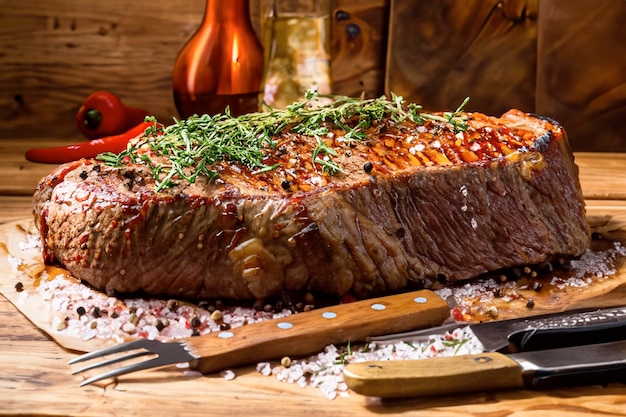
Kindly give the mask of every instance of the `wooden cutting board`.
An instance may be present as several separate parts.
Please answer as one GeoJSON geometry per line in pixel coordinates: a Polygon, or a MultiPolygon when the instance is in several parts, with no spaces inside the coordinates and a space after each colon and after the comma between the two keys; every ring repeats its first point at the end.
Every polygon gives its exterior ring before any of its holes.
{"type": "MultiPolygon", "coordinates": [[[[594,234],[590,254],[583,255],[581,263],[591,271],[582,280],[576,279],[572,283],[554,282],[556,276],[565,279],[582,274],[580,268],[565,272],[553,271],[544,272],[531,279],[530,273],[525,273],[520,279],[493,284],[493,275],[467,283],[448,285],[465,319],[469,321],[485,321],[529,316],[586,307],[600,307],[626,304],[626,300],[623,296],[626,289],[626,220],[617,216],[595,216],[590,214],[589,218],[594,234]]],[[[0,254],[6,255],[0,258],[0,293],[12,302],[33,324],[46,333],[60,345],[66,348],[78,351],[91,351],[111,343],[97,339],[82,340],[54,330],[52,304],[56,301],[43,299],[37,289],[44,267],[39,246],[28,245],[29,239],[38,234],[31,219],[0,225],[0,254]],[[20,265],[16,266],[15,261],[19,261],[20,265]]],[[[442,296],[451,297],[444,292],[442,296]]]]}
{"type": "MultiPolygon", "coordinates": [[[[237,369],[235,380],[227,381],[217,375],[200,376],[172,368],[140,373],[125,378],[118,385],[78,387],[81,377],[71,375],[67,361],[77,355],[61,347],[17,310],[6,298],[0,298],[0,415],[95,416],[128,415],[203,415],[237,416],[248,415],[279,416],[361,416],[380,415],[425,416],[543,416],[568,417],[600,413],[604,416],[626,416],[626,386],[620,385],[583,387],[537,392],[523,390],[389,401],[380,401],[353,394],[330,401],[313,387],[304,388],[263,376],[250,367],[237,369]]],[[[576,154],[576,161],[581,170],[581,182],[587,202],[587,213],[592,226],[607,239],[626,240],[626,154],[587,154],[576,154]]],[[[626,302],[626,288],[620,274],[619,284],[589,298],[590,293],[584,293],[574,301],[579,305],[614,305],[626,302]]],[[[21,168],[17,165],[1,166],[6,178],[14,178],[23,185],[19,192],[29,193],[36,184],[38,173],[31,176],[21,175],[35,167],[44,174],[50,167],[40,168],[27,164],[21,168]]],[[[3,219],[28,222],[28,207],[22,198],[1,196],[3,219]]],[[[15,224],[5,223],[0,230],[14,237],[18,236],[15,224]]],[[[6,276],[6,270],[0,270],[0,276],[6,276]]],[[[519,306],[525,313],[527,308],[519,306]]]]}
{"type": "MultiPolygon", "coordinates": [[[[0,377],[0,409],[13,413],[34,413],[44,415],[136,415],[156,414],[191,415],[208,411],[224,416],[257,415],[288,416],[357,416],[387,414],[438,416],[461,415],[508,415],[513,412],[517,415],[535,415],[540,410],[554,416],[569,416],[601,410],[605,416],[626,416],[625,397],[626,387],[619,385],[554,390],[547,392],[515,391],[459,395],[448,398],[438,397],[384,401],[362,397],[353,393],[346,397],[328,400],[315,388],[280,382],[271,376],[263,376],[250,367],[236,369],[236,379],[228,381],[218,375],[202,376],[171,367],[127,376],[117,384],[78,388],[80,377],[71,375],[67,361],[76,355],[60,347],[3,299],[0,303],[0,349],[0,366],[5,376],[0,377]]],[[[571,294],[567,306],[617,304],[624,299],[626,274],[621,268],[608,286],[571,294]]],[[[621,203],[607,211],[605,206],[589,205],[589,212],[595,227],[602,227],[610,239],[624,239],[626,205],[621,203]]],[[[6,249],[15,248],[16,240],[24,236],[24,228],[17,222],[0,226],[1,241],[10,239],[6,249]]],[[[0,271],[0,276],[5,277],[12,272],[3,267],[0,271]]],[[[511,309],[523,307],[511,305],[511,309]]]]}

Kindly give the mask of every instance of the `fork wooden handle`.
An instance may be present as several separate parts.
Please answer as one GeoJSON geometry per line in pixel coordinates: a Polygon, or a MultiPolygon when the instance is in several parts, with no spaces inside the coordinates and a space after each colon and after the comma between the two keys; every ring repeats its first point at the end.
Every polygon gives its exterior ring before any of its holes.
{"type": "Polygon", "coordinates": [[[414,292],[377,298],[323,308],[244,326],[232,330],[215,333],[205,336],[192,337],[187,340],[191,353],[200,358],[192,365],[203,374],[287,356],[295,357],[318,353],[327,345],[363,341],[369,336],[406,331],[439,325],[449,317],[449,308],[445,301],[428,289],[414,292]]]}

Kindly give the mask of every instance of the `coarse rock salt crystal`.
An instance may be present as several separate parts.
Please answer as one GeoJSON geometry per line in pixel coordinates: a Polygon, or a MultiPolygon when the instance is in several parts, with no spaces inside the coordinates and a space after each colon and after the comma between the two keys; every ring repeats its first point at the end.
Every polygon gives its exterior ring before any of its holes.
{"type": "Polygon", "coordinates": [[[54,316],[52,320],[52,327],[53,329],[58,331],[63,330],[66,326],[65,320],[57,316],[54,316]]]}
{"type": "Polygon", "coordinates": [[[316,386],[323,394],[327,399],[332,400],[337,397],[337,392],[338,384],[336,378],[327,378],[322,381],[316,386]]]}
{"type": "Polygon", "coordinates": [[[269,362],[261,362],[256,365],[256,370],[260,373],[265,376],[269,376],[271,374],[272,370],[271,366],[269,362]]]}
{"type": "MultiPolygon", "coordinates": [[[[203,308],[182,304],[171,310],[167,307],[167,300],[117,299],[95,291],[62,275],[50,280],[45,271],[37,290],[42,300],[51,300],[51,316],[56,317],[55,325],[63,328],[57,331],[76,337],[93,337],[113,339],[119,343],[129,336],[141,334],[145,337],[165,340],[191,336],[190,321],[195,316],[203,323],[202,335],[219,329],[219,325],[211,321],[203,308]],[[170,324],[159,332],[154,325],[155,317],[167,319],[170,324]],[[90,327],[94,320],[93,313],[95,306],[105,313],[94,328],[90,327]],[[130,311],[138,318],[137,326],[129,322],[130,311]],[[85,314],[79,315],[76,309],[80,306],[86,310],[85,314]]],[[[257,364],[257,372],[267,376],[271,375],[281,381],[304,387],[308,386],[317,387],[325,397],[330,399],[347,395],[348,388],[343,380],[343,368],[345,363],[373,360],[395,360],[422,359],[435,356],[448,356],[482,352],[482,346],[468,327],[457,329],[446,336],[434,335],[428,343],[421,343],[406,341],[385,344],[372,342],[365,345],[352,347],[330,345],[318,354],[305,359],[293,360],[290,367],[274,366],[269,362],[257,364]]],[[[589,251],[578,259],[570,262],[573,277],[568,280],[555,279],[555,285],[565,286],[588,285],[597,277],[607,276],[615,273],[614,263],[618,256],[626,256],[626,248],[617,241],[613,248],[602,252],[589,251]]],[[[484,304],[492,303],[494,296],[493,288],[503,285],[491,279],[452,288],[447,287],[435,291],[441,298],[472,299],[484,304]]],[[[288,309],[276,312],[270,312],[244,307],[223,308],[224,319],[232,328],[273,318],[285,317],[293,313],[288,309]]],[[[17,271],[23,261],[18,258],[8,259],[17,271]]],[[[466,197],[468,188],[462,186],[458,191],[466,197]]],[[[26,289],[19,294],[25,300],[28,296],[26,289]]],[[[514,286],[508,282],[505,287],[514,286]]],[[[425,145],[417,144],[418,149],[425,145]]]]}
{"type": "Polygon", "coordinates": [[[142,330],[147,333],[146,339],[157,339],[160,333],[158,329],[153,325],[144,325],[146,326],[142,326],[142,330]]]}
{"type": "Polygon", "coordinates": [[[124,332],[129,333],[134,333],[136,329],[136,326],[129,322],[127,322],[123,324],[122,329],[124,332]]]}
{"type": "Polygon", "coordinates": [[[85,329],[81,336],[82,340],[87,340],[94,339],[97,335],[98,333],[96,329],[88,328],[86,329],[85,329]]]}
{"type": "MultiPolygon", "coordinates": [[[[346,351],[347,347],[340,348],[334,345],[329,345],[321,352],[306,359],[294,360],[289,368],[278,366],[274,367],[271,372],[280,382],[294,383],[302,387],[307,385],[317,388],[329,401],[339,396],[348,396],[348,388],[343,378],[344,363],[352,363],[376,360],[398,360],[421,359],[432,357],[479,353],[485,350],[468,326],[464,326],[444,335],[433,335],[428,342],[418,343],[401,341],[393,343],[380,343],[372,342],[346,351]]],[[[257,370],[265,375],[269,363],[264,362],[257,365],[257,370]]]]}
{"type": "Polygon", "coordinates": [[[25,236],[27,240],[20,240],[18,241],[18,245],[19,249],[23,251],[31,249],[36,249],[41,247],[41,240],[39,235],[33,234],[28,234],[25,236]]]}
{"type": "Polygon", "coordinates": [[[23,264],[23,260],[20,258],[15,257],[10,255],[7,256],[7,260],[8,264],[12,267],[13,272],[18,272],[20,266],[23,264]]]}
{"type": "Polygon", "coordinates": [[[421,143],[419,143],[409,148],[409,152],[413,155],[418,154],[416,153],[420,152],[424,151],[425,147],[425,145],[421,143]]]}
{"type": "Polygon", "coordinates": [[[302,388],[305,388],[307,386],[307,382],[306,377],[302,376],[304,377],[300,377],[296,382],[296,384],[302,388]]]}
{"type": "Polygon", "coordinates": [[[235,373],[231,370],[224,370],[220,372],[220,376],[225,380],[231,380],[235,379],[235,373]]]}

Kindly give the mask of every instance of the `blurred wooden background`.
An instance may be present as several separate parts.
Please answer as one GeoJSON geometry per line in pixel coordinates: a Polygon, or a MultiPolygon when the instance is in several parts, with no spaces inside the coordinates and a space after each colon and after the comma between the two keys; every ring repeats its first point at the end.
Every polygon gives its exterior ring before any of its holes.
{"type": "MultiPolygon", "coordinates": [[[[566,127],[575,151],[626,151],[626,0],[332,0],[332,74],[336,94],[376,96],[392,91],[424,105],[428,109],[453,109],[467,96],[472,97],[467,109],[497,115],[513,107],[554,117],[566,127]]],[[[94,90],[107,89],[119,95],[128,105],[146,108],[167,124],[176,113],[172,97],[170,75],[177,53],[201,21],[205,0],[182,0],[175,2],[160,0],[0,0],[0,138],[56,137],[72,142],[82,138],[74,124],[74,115],[84,98],[94,90]]],[[[251,15],[258,31],[261,19],[262,0],[251,0],[251,15]]]]}

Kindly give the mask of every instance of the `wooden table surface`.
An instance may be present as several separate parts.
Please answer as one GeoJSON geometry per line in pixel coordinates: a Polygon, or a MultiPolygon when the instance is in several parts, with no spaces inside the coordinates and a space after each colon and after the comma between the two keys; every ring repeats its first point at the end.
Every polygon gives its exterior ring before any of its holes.
{"type": "MultiPolygon", "coordinates": [[[[626,385],[616,384],[605,387],[585,387],[538,392],[525,390],[461,395],[446,397],[382,401],[356,395],[328,400],[316,389],[277,381],[272,377],[263,377],[251,368],[236,370],[237,377],[229,382],[216,375],[203,376],[185,375],[178,369],[165,369],[134,374],[115,385],[78,387],[82,377],[71,375],[67,361],[76,355],[60,347],[35,327],[4,298],[0,296],[0,415],[72,415],[76,416],[117,415],[196,415],[243,416],[248,415],[271,416],[364,416],[368,415],[439,416],[572,416],[596,414],[607,416],[626,416],[626,385]]],[[[51,170],[53,166],[29,163],[22,158],[26,148],[55,143],[55,140],[0,140],[0,224],[29,217],[31,210],[31,194],[38,180],[51,170]]],[[[588,206],[588,215],[592,217],[610,216],[626,220],[626,154],[576,153],[583,190],[588,206]]]]}

